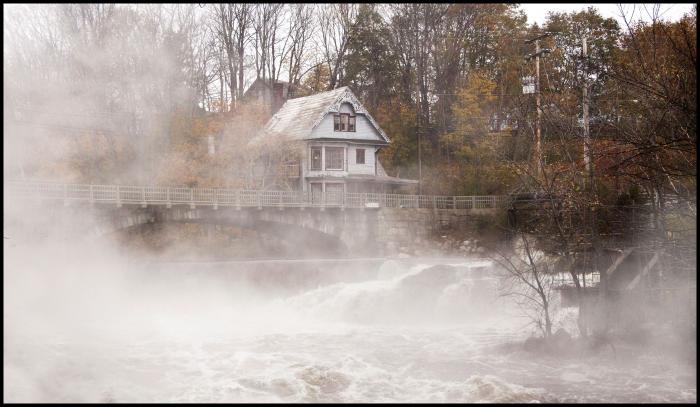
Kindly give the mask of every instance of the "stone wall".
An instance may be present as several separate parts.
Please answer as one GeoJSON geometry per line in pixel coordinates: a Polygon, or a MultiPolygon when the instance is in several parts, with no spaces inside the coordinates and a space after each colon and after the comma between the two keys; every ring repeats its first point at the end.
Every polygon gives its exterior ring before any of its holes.
{"type": "Polygon", "coordinates": [[[403,209],[383,208],[378,210],[376,227],[378,240],[383,243],[383,250],[385,254],[392,255],[403,253],[408,254],[418,254],[438,248],[442,237],[453,230],[468,231],[467,233],[475,233],[478,228],[476,224],[479,217],[493,217],[497,212],[492,209],[403,209]]]}

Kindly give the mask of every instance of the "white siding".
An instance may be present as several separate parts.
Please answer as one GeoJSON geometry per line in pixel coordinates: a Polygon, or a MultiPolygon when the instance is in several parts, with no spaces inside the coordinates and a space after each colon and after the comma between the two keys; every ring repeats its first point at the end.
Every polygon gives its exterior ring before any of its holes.
{"type": "MultiPolygon", "coordinates": [[[[314,130],[309,138],[334,138],[343,139],[376,140],[385,141],[367,118],[362,114],[356,114],[356,132],[343,132],[334,130],[334,124],[333,120],[334,114],[333,112],[327,114],[314,130]]],[[[346,106],[344,103],[341,107],[346,106]]]]}
{"type": "Polygon", "coordinates": [[[365,174],[374,175],[375,171],[375,146],[369,145],[358,145],[350,144],[348,147],[348,173],[353,174],[365,174]],[[356,150],[357,148],[365,149],[365,164],[356,164],[356,150]]]}
{"type": "Polygon", "coordinates": [[[352,105],[349,103],[342,103],[339,109],[340,114],[341,113],[345,113],[354,114],[355,112],[352,105]]]}

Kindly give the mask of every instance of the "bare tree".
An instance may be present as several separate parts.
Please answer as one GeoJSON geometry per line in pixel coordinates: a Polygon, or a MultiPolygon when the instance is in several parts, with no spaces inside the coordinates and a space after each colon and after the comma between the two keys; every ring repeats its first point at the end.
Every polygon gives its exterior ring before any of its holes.
{"type": "Polygon", "coordinates": [[[255,61],[257,77],[267,81],[271,84],[278,79],[281,66],[281,60],[286,51],[286,46],[289,39],[287,36],[282,36],[279,30],[283,21],[285,9],[284,4],[272,4],[266,3],[257,5],[255,12],[255,21],[254,25],[255,39],[255,53],[256,57],[255,61]],[[281,50],[279,47],[280,42],[283,42],[281,50]]]}
{"type": "Polygon", "coordinates": [[[334,89],[342,78],[342,69],[347,51],[350,29],[357,15],[357,8],[355,4],[341,3],[336,4],[327,4],[319,7],[318,14],[321,42],[324,58],[330,72],[329,89],[334,89]]]}
{"type": "Polygon", "coordinates": [[[237,23],[237,28],[234,33],[234,40],[237,54],[238,74],[238,92],[237,99],[241,99],[243,94],[244,82],[244,63],[246,46],[250,39],[249,31],[252,24],[252,6],[248,4],[239,4],[235,11],[234,16],[237,23]]]}
{"type": "Polygon", "coordinates": [[[306,4],[296,4],[291,6],[291,17],[289,35],[291,42],[289,49],[288,66],[288,83],[298,84],[302,74],[301,70],[307,57],[306,53],[308,43],[314,33],[315,26],[313,21],[314,13],[314,6],[306,4]]]}
{"type": "Polygon", "coordinates": [[[216,36],[221,43],[226,56],[226,61],[227,75],[220,74],[220,78],[228,77],[228,84],[231,100],[232,98],[231,110],[235,107],[236,101],[242,98],[244,82],[244,62],[246,45],[249,39],[249,30],[252,23],[252,12],[253,6],[245,3],[215,4],[212,11],[216,22],[215,29],[216,36]]]}
{"type": "Polygon", "coordinates": [[[212,98],[210,90],[210,86],[216,81],[218,74],[216,70],[217,55],[216,50],[216,40],[209,34],[211,34],[207,24],[201,24],[198,27],[195,35],[193,39],[195,72],[193,74],[193,81],[198,92],[203,108],[208,111],[212,111],[212,98]]]}
{"type": "Polygon", "coordinates": [[[553,281],[550,261],[545,256],[543,252],[535,250],[535,239],[521,232],[515,250],[497,250],[491,258],[501,266],[505,273],[501,282],[501,294],[514,298],[524,313],[538,328],[546,339],[552,335],[552,319],[553,281]]]}

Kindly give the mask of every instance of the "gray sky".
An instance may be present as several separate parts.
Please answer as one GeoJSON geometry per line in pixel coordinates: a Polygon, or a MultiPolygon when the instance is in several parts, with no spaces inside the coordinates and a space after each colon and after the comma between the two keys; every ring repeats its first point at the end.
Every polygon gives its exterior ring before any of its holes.
{"type": "MultiPolygon", "coordinates": [[[[544,23],[547,13],[551,11],[571,13],[570,12],[583,10],[590,6],[596,7],[604,18],[613,17],[617,19],[621,27],[624,27],[624,23],[620,15],[620,11],[617,3],[605,3],[601,4],[591,3],[580,3],[576,4],[568,3],[563,4],[541,3],[534,3],[528,4],[524,3],[519,6],[525,11],[528,18],[528,23],[537,22],[540,26],[544,23]]],[[[662,19],[668,19],[674,21],[678,20],[683,14],[691,11],[694,3],[666,3],[664,4],[657,4],[661,7],[659,13],[662,19]]],[[[628,18],[634,10],[633,19],[636,20],[641,19],[646,21],[650,20],[649,13],[652,13],[655,3],[626,3],[622,5],[628,18]]]]}

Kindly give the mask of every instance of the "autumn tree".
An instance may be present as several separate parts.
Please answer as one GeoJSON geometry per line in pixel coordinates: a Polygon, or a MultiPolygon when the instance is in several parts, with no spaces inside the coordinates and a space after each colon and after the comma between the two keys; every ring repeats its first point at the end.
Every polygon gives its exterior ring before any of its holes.
{"type": "MultiPolygon", "coordinates": [[[[324,63],[319,63],[314,66],[306,75],[302,81],[302,89],[308,89],[313,94],[324,91],[329,86],[330,74],[328,66],[324,63]]],[[[309,96],[306,94],[300,94],[300,96],[309,96]]]]}
{"type": "Polygon", "coordinates": [[[340,85],[350,86],[371,112],[375,112],[381,100],[386,100],[395,94],[397,70],[397,65],[390,41],[391,34],[389,28],[377,10],[375,5],[369,4],[363,4],[359,6],[356,20],[349,30],[349,36],[346,61],[344,65],[344,77],[340,85]]]}
{"type": "Polygon", "coordinates": [[[441,136],[441,146],[447,152],[445,161],[435,165],[437,170],[449,176],[442,179],[449,183],[443,187],[445,192],[454,191],[459,194],[470,195],[480,195],[505,193],[514,182],[504,160],[503,147],[503,140],[510,136],[510,129],[495,121],[498,99],[495,89],[497,84],[483,72],[473,71],[470,75],[466,86],[457,92],[457,100],[453,109],[454,130],[441,136]]]}

